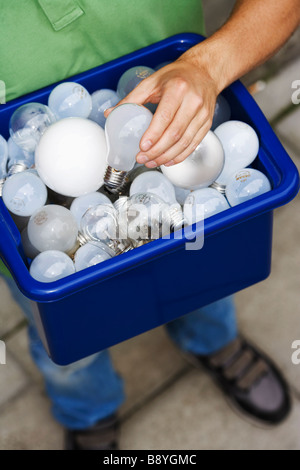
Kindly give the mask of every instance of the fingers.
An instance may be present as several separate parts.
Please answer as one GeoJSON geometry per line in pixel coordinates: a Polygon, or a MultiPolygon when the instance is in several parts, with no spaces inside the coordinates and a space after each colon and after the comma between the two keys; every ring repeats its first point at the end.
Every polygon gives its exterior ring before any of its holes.
{"type": "Polygon", "coordinates": [[[178,143],[169,149],[161,155],[145,164],[149,168],[154,168],[158,166],[164,165],[169,166],[174,165],[183,161],[196,149],[211,127],[211,121],[209,120],[205,121],[199,129],[198,119],[194,119],[188,128],[186,132],[187,136],[183,136],[182,141],[178,141],[178,143]]]}

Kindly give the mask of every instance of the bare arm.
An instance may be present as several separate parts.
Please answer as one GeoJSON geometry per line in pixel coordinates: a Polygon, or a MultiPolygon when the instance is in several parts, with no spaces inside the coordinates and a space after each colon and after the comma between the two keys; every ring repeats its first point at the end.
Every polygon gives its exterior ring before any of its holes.
{"type": "Polygon", "coordinates": [[[218,31],[205,41],[188,50],[179,59],[163,68],[140,83],[121,103],[132,102],[143,104],[147,102],[159,103],[158,107],[151,124],[141,140],[141,152],[137,155],[137,161],[153,168],[163,164],[171,165],[183,161],[196,147],[210,129],[217,95],[231,83],[272,56],[288,39],[300,23],[300,0],[238,0],[228,21],[218,31]]]}

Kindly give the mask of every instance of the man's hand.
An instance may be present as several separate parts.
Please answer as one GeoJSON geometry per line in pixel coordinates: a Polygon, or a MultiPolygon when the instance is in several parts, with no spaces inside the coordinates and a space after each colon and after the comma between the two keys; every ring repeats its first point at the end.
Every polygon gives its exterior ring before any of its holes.
{"type": "MultiPolygon", "coordinates": [[[[151,168],[161,165],[170,165],[181,162],[196,148],[211,126],[217,95],[231,83],[271,57],[287,40],[300,23],[300,0],[237,0],[231,16],[222,28],[205,41],[191,48],[173,63],[164,67],[143,81],[118,104],[134,102],[138,104],[159,103],[151,124],[141,140],[141,151],[137,156],[137,161],[151,168]]],[[[105,111],[106,118],[112,109],[105,111]]]]}
{"type": "Polygon", "coordinates": [[[165,164],[167,166],[180,162],[193,152],[211,127],[217,95],[218,94],[216,85],[204,68],[199,68],[182,57],[175,62],[164,67],[144,80],[118,104],[130,103],[145,104],[149,102],[154,103],[159,103],[153,119],[140,144],[141,151],[137,156],[137,161],[151,168],[165,164]]]}

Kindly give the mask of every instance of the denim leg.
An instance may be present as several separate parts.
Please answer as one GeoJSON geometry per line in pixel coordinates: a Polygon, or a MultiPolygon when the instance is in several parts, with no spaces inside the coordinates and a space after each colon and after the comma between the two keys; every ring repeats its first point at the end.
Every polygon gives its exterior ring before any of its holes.
{"type": "Polygon", "coordinates": [[[47,392],[52,402],[52,410],[55,417],[62,425],[69,429],[83,429],[94,424],[99,420],[115,412],[124,401],[124,392],[123,381],[115,371],[112,364],[110,356],[107,350],[93,355],[67,366],[58,366],[49,358],[41,342],[34,324],[32,312],[29,300],[19,291],[13,280],[5,278],[13,296],[23,310],[29,321],[29,341],[31,354],[34,361],[44,378],[47,392]]]}
{"type": "Polygon", "coordinates": [[[230,342],[235,339],[238,333],[235,307],[233,296],[229,296],[204,307],[198,309],[193,312],[173,321],[166,325],[167,330],[172,340],[176,343],[178,347],[187,352],[202,355],[208,355],[219,350],[230,342]]]}

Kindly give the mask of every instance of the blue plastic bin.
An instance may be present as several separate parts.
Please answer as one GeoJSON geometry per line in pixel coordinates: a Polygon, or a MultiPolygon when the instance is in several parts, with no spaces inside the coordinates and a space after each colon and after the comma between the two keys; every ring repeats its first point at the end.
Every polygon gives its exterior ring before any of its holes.
{"type": "MultiPolygon", "coordinates": [[[[231,105],[232,117],[249,123],[258,133],[260,140],[259,154],[253,166],[263,171],[269,178],[272,184],[272,191],[214,216],[205,221],[205,235],[203,249],[196,251],[185,251],[185,239],[160,239],[117,257],[58,281],[48,284],[41,283],[33,279],[28,272],[28,262],[22,252],[20,235],[1,199],[0,202],[0,254],[22,292],[36,303],[36,317],[44,344],[53,361],[62,365],[70,363],[172,320],[230,294],[234,293],[266,278],[270,274],[272,245],[272,218],[274,209],[290,201],[298,193],[299,179],[297,169],[278,140],[258,106],[245,88],[240,82],[236,82],[225,91],[224,95],[231,105]]],[[[145,65],[153,67],[164,61],[173,60],[204,38],[194,34],[177,35],[72,78],[83,85],[91,92],[101,88],[115,88],[122,73],[134,65],[145,65]]],[[[20,98],[0,107],[0,133],[7,137],[9,117],[18,106],[31,101],[47,103],[48,96],[55,85],[48,87],[20,98]]]]}

